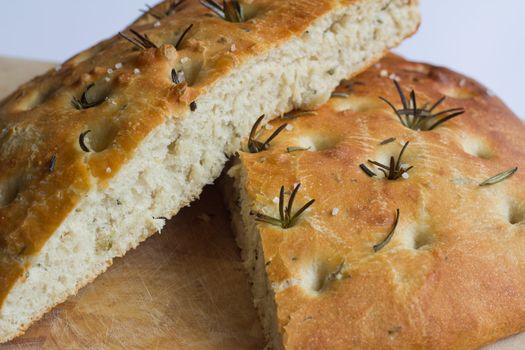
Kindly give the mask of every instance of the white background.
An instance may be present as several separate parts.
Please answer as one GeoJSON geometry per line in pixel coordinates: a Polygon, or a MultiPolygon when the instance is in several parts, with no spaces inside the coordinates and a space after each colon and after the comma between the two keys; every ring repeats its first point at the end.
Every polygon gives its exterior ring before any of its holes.
{"type": "MultiPolygon", "coordinates": [[[[525,83],[525,0],[422,0],[423,24],[416,36],[406,42],[396,51],[409,58],[446,66],[476,78],[505,100],[518,115],[525,118],[525,93],[522,87],[525,83]]],[[[57,61],[63,61],[77,52],[117,32],[137,17],[146,0],[90,0],[86,1],[58,0],[3,0],[0,9],[0,32],[1,36],[0,55],[57,61]]]]}

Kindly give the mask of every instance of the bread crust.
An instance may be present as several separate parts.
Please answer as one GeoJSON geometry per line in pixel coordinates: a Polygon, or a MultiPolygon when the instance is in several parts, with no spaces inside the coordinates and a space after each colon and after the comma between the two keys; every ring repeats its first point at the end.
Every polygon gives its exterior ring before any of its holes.
{"type": "MultiPolygon", "coordinates": [[[[77,205],[91,191],[103,188],[133,156],[137,148],[150,132],[170,118],[187,118],[196,106],[192,103],[219,80],[241,64],[272,49],[293,37],[299,36],[318,19],[332,10],[358,2],[355,0],[301,0],[281,1],[269,0],[245,1],[245,12],[250,20],[243,23],[231,23],[214,16],[196,0],[187,0],[172,13],[158,20],[154,14],[165,14],[173,2],[165,1],[143,16],[123,33],[131,38],[130,28],[146,35],[157,48],[139,49],[121,37],[115,36],[75,56],[60,66],[25,84],[0,103],[0,161],[2,168],[0,175],[0,303],[4,300],[14,283],[22,277],[29,257],[35,255],[77,205]],[[170,74],[173,68],[185,73],[186,83],[174,85],[170,74]],[[84,93],[88,93],[89,99],[99,104],[93,108],[84,108],[77,106],[84,93]],[[193,25],[178,48],[174,47],[189,25],[193,25]],[[83,143],[79,139],[88,131],[83,143]]],[[[407,6],[416,7],[417,1],[406,1],[407,6]]]]}
{"type": "MultiPolygon", "coordinates": [[[[287,230],[265,223],[258,224],[268,277],[276,294],[278,321],[285,349],[472,349],[525,330],[525,185],[525,150],[525,126],[499,99],[475,81],[444,68],[411,62],[392,55],[351,81],[351,89],[340,87],[336,92],[350,94],[346,99],[337,94],[313,115],[272,122],[273,130],[285,122],[292,126],[272,142],[268,150],[255,154],[241,152],[240,157],[244,182],[241,186],[248,199],[248,210],[278,217],[276,198],[282,185],[289,192],[297,182],[302,185],[295,202],[295,210],[312,198],[316,201],[295,226],[287,230]],[[404,127],[389,106],[377,98],[381,95],[398,107],[401,103],[391,78],[399,80],[407,95],[414,88],[420,106],[448,96],[439,110],[462,107],[467,113],[431,131],[417,131],[404,127]],[[396,155],[406,141],[410,141],[403,162],[413,166],[409,178],[390,181],[380,177],[370,178],[359,168],[359,164],[396,155]],[[514,176],[492,186],[479,187],[485,179],[514,167],[521,168],[514,176]],[[394,224],[396,209],[400,209],[400,220],[390,243],[376,253],[372,247],[383,240],[394,224]],[[309,151],[286,152],[288,147],[313,146],[309,151]],[[396,141],[383,145],[379,144],[392,136],[396,141]]],[[[261,139],[273,131],[266,130],[261,139]]]]}

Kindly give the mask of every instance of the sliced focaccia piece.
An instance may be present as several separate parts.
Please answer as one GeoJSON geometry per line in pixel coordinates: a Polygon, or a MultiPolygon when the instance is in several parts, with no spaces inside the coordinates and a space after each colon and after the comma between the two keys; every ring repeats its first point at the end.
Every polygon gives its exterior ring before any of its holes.
{"type": "Polygon", "coordinates": [[[31,322],[104,271],[115,256],[120,256],[163,226],[164,221],[198,196],[202,188],[220,174],[228,155],[238,149],[242,137],[260,114],[278,115],[297,106],[313,105],[323,102],[342,77],[362,70],[381,56],[384,51],[415,31],[419,22],[417,0],[255,0],[235,1],[166,1],[147,11],[134,25],[118,35],[74,57],[56,69],[24,85],[0,103],[0,314],[0,342],[8,340],[23,331],[31,322]]]}
{"type": "Polygon", "coordinates": [[[392,55],[353,80],[346,81],[334,92],[330,101],[319,109],[288,114],[287,119],[275,120],[250,140],[229,173],[235,179],[230,206],[244,263],[253,283],[254,300],[271,343],[277,349],[472,349],[525,329],[525,174],[516,168],[525,168],[525,126],[500,100],[474,81],[443,68],[409,62],[392,55]],[[283,130],[261,150],[250,150],[249,146],[267,139],[276,130],[283,130]]]}

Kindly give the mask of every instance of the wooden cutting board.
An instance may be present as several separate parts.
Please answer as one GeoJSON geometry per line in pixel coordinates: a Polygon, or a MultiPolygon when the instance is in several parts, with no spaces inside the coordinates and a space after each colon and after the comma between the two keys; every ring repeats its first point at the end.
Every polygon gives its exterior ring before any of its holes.
{"type": "MultiPolygon", "coordinates": [[[[187,349],[203,350],[210,349],[263,349],[264,343],[261,328],[251,301],[249,287],[229,225],[229,218],[217,188],[211,186],[205,189],[201,199],[188,208],[183,209],[164,229],[161,234],[153,236],[135,250],[130,252],[123,258],[117,259],[110,269],[73,297],[47,314],[43,319],[31,327],[26,334],[7,344],[0,345],[0,350],[69,349],[187,349]]],[[[0,99],[21,83],[53,66],[47,63],[0,58],[0,99]]],[[[504,340],[483,350],[525,349],[525,334],[504,340]]]]}

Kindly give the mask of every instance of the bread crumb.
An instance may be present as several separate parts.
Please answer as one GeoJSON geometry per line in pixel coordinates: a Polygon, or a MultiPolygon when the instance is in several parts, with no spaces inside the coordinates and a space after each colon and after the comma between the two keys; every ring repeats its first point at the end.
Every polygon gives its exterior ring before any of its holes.
{"type": "Polygon", "coordinates": [[[232,52],[236,52],[237,50],[237,48],[235,44],[232,44],[230,48],[231,53],[232,52]]]}
{"type": "Polygon", "coordinates": [[[109,166],[107,169],[106,167],[106,173],[108,173],[108,174],[112,172],[112,170],[109,166]]]}
{"type": "Polygon", "coordinates": [[[55,71],[58,72],[63,68],[61,67],[63,66],[59,65],[55,67],[55,71]]]}
{"type": "Polygon", "coordinates": [[[464,78],[460,80],[459,85],[460,87],[464,87],[466,84],[466,78],[465,80],[464,78]]]}

